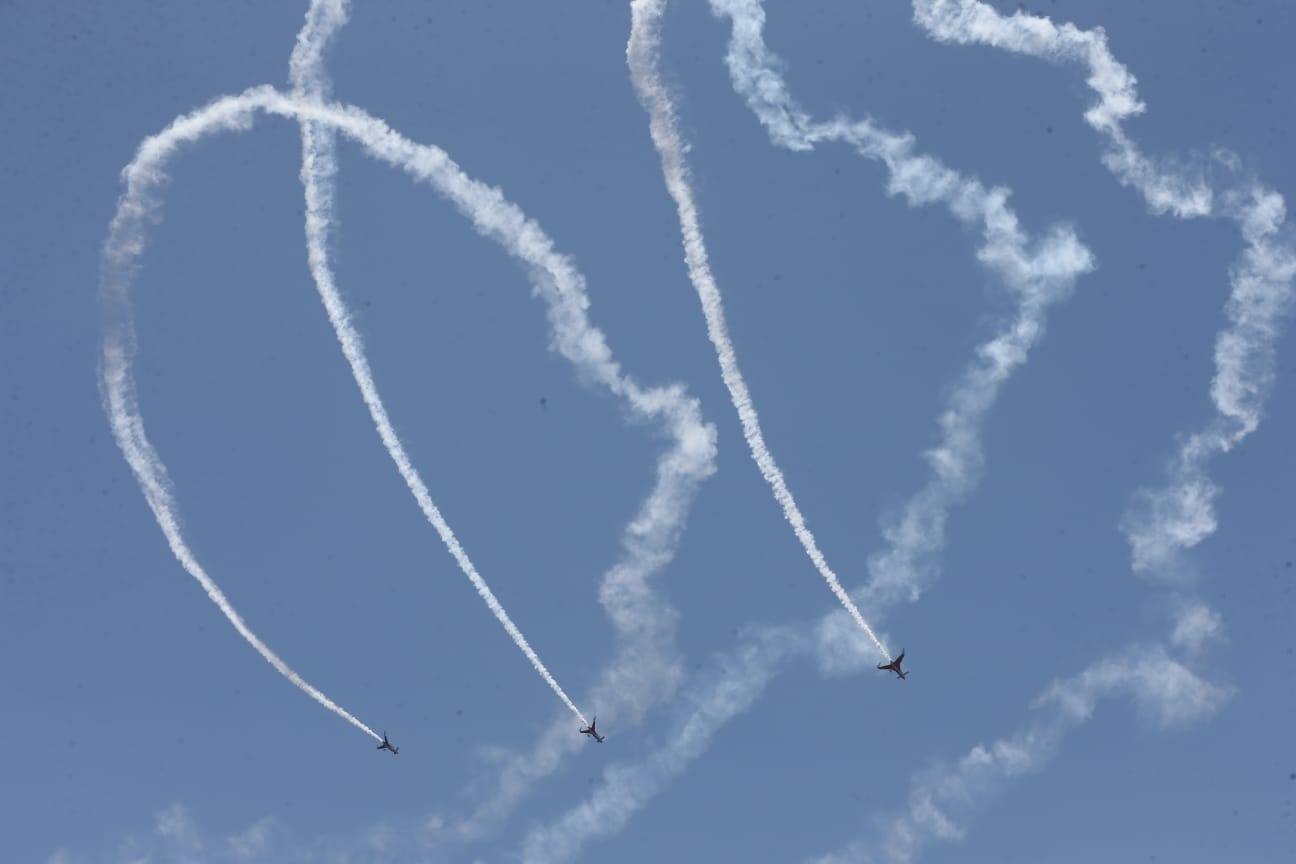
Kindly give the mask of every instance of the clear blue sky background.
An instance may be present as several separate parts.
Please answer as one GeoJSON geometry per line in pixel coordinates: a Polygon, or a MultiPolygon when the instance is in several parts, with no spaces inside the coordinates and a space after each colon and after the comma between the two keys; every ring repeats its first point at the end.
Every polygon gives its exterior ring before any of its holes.
{"type": "MultiPolygon", "coordinates": [[[[210,139],[179,158],[137,288],[141,400],[152,437],[173,473],[193,547],[252,625],[307,677],[403,747],[393,760],[294,690],[242,643],[172,557],[109,433],[96,390],[98,253],[137,142],[203,101],[259,83],[282,84],[306,3],[9,3],[0,4],[0,507],[0,859],[45,862],[60,847],[80,861],[116,861],[126,837],[148,838],[158,811],[182,803],[213,844],[269,816],[303,846],[324,834],[350,842],[380,824],[407,833],[433,813],[462,813],[471,783],[490,774],[485,747],[523,748],[553,716],[556,702],[492,620],[412,502],[375,435],[309,280],[304,252],[297,127],[263,118],[251,133],[210,139]]],[[[771,3],[768,41],[788,62],[793,92],[816,113],[870,114],[958,169],[1006,186],[1029,229],[1070,221],[1099,259],[994,411],[986,431],[988,474],[976,498],[953,515],[941,584],[885,627],[916,670],[910,681],[824,677],[797,665],[618,837],[587,850],[587,859],[787,861],[839,847],[903,804],[913,773],[1019,727],[1038,691],[1115,647],[1164,635],[1163,607],[1131,574],[1118,522],[1133,488],[1156,482],[1177,434],[1208,419],[1212,349],[1240,240],[1230,223],[1155,219],[1101,167],[1080,69],[931,42],[910,23],[908,3],[771,3]]],[[[702,488],[678,556],[659,582],[681,613],[680,642],[691,668],[732,644],[735,627],[815,617],[833,602],[787,528],[748,456],[682,265],[677,223],[623,59],[630,14],[624,3],[358,3],[329,60],[336,95],[445,150],[536,218],[588,276],[593,315],[626,367],[645,383],[684,382],[719,429],[719,473],[702,488]]],[[[730,86],[722,58],[728,30],[698,2],[679,2],[666,18],[664,66],[678,95],[715,269],[767,435],[831,561],[855,585],[880,541],[877,519],[919,487],[943,392],[1004,304],[972,255],[976,241],[939,209],[913,210],[883,194],[881,169],[835,146],[800,155],[775,149],[730,86]]],[[[663,442],[624,422],[619,405],[581,385],[553,352],[523,272],[436,197],[343,144],[338,279],[357,310],[381,391],[435,498],[520,625],[567,688],[580,693],[599,671],[612,637],[594,590],[647,486],[663,442]]],[[[1204,594],[1224,617],[1229,638],[1201,668],[1237,693],[1215,719],[1171,734],[1142,726],[1126,702],[1106,703],[1043,774],[1019,780],[978,810],[965,841],[931,848],[927,862],[1291,861],[1296,852],[1296,492],[1296,346],[1287,338],[1265,425],[1218,464],[1220,531],[1200,549],[1204,594]]],[[[1283,195],[1295,194],[1292,36],[1296,10],[1284,2],[1059,2],[1042,10],[1085,27],[1103,24],[1151,110],[1130,129],[1152,154],[1226,146],[1283,195]]],[[[586,749],[483,845],[449,857],[505,860],[523,832],[576,804],[609,762],[649,751],[661,733],[652,722],[586,749]]]]}

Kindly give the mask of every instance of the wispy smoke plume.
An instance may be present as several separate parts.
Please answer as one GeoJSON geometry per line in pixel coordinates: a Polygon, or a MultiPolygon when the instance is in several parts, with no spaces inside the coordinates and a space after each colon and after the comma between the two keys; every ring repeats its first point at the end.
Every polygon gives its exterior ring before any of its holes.
{"type": "MultiPolygon", "coordinates": [[[[1094,267],[1091,255],[1069,230],[1059,227],[1040,240],[1028,237],[1007,205],[1007,190],[986,188],[916,151],[912,138],[883,131],[870,121],[815,123],[795,104],[779,71],[782,65],[762,43],[763,13],[758,3],[713,3],[713,9],[734,21],[727,60],[735,87],[766,126],[774,143],[804,151],[824,140],[842,140],[890,168],[889,190],[916,204],[943,202],[962,222],[980,230],[984,241],[977,258],[1009,287],[1018,306],[996,335],[978,347],[974,360],[958,380],[940,422],[941,442],[927,454],[933,476],[886,528],[887,547],[870,559],[870,579],[856,597],[875,619],[900,602],[913,602],[935,578],[948,511],[976,488],[983,460],[979,431],[1002,386],[1042,335],[1045,314],[1052,304],[1068,296],[1076,277],[1094,267]]],[[[640,762],[613,766],[593,795],[552,824],[534,831],[523,841],[523,858],[539,862],[568,860],[589,840],[616,834],[634,814],[706,750],[716,733],[731,719],[751,707],[777,672],[795,657],[814,657],[825,672],[855,671],[872,660],[858,638],[858,621],[839,610],[813,624],[749,630],[734,650],[719,655],[687,686],[666,743],[640,762]]],[[[725,331],[718,289],[706,263],[706,250],[671,100],[658,72],[662,2],[637,2],[632,5],[632,32],[627,54],[635,87],[650,114],[652,135],[662,159],[667,186],[677,204],[690,276],[699,294],[726,379],[734,351],[725,331]]],[[[744,385],[735,400],[741,414],[751,402],[744,385]]]]}
{"type": "Polygon", "coordinates": [[[980,44],[1056,62],[1078,62],[1088,71],[1087,82],[1099,100],[1084,113],[1085,121],[1105,138],[1104,163],[1122,184],[1138,190],[1153,213],[1182,217],[1223,216],[1237,223],[1246,249],[1231,271],[1231,293],[1226,308],[1229,324],[1216,339],[1216,374],[1210,391],[1218,416],[1184,441],[1170,463],[1166,485],[1136,494],[1124,524],[1136,571],[1176,580],[1183,574],[1180,556],[1215,531],[1214,500],[1219,491],[1205,471],[1212,456],[1229,451],[1259,426],[1263,402],[1273,380],[1275,344],[1293,302],[1292,281],[1296,274],[1296,251],[1282,196],[1253,180],[1237,180],[1238,160],[1230,153],[1217,154],[1218,169],[1228,172],[1230,183],[1223,191],[1213,186],[1206,166],[1186,167],[1176,160],[1151,158],[1143,154],[1121,124],[1146,110],[1137,93],[1135,76],[1113,56],[1102,29],[1086,30],[1020,11],[1006,16],[980,0],[913,0],[914,20],[936,40],[960,44],[980,44]]]}
{"type": "Polygon", "coordinates": [[[902,812],[878,820],[873,836],[834,853],[813,859],[818,864],[911,864],[931,842],[963,840],[965,821],[1009,780],[1042,770],[1058,751],[1067,733],[1090,718],[1100,701],[1122,695],[1132,699],[1143,721],[1156,728],[1173,729],[1201,719],[1215,712],[1229,696],[1229,690],[1205,681],[1158,646],[1134,646],[1096,663],[1075,676],[1052,683],[1036,701],[1034,715],[1019,731],[986,745],[977,744],[956,763],[922,771],[912,779],[907,806],[902,812]]]}

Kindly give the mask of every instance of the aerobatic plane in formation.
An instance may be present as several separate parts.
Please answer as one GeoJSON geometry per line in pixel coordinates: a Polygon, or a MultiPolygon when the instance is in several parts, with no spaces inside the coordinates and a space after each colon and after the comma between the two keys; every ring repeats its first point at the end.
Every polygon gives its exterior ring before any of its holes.
{"type": "Polygon", "coordinates": [[[381,750],[388,750],[394,755],[399,753],[399,749],[390,743],[385,732],[384,731],[382,743],[378,745],[376,749],[381,750]]]}
{"type": "Polygon", "coordinates": [[[605,736],[600,735],[596,728],[597,717],[595,716],[589,726],[579,729],[580,733],[588,735],[595,739],[600,744],[604,742],[605,736]]]}
{"type": "Polygon", "coordinates": [[[880,664],[876,667],[880,670],[889,670],[895,672],[900,679],[906,679],[908,673],[902,671],[901,664],[906,653],[902,650],[898,656],[888,664],[880,664]]]}

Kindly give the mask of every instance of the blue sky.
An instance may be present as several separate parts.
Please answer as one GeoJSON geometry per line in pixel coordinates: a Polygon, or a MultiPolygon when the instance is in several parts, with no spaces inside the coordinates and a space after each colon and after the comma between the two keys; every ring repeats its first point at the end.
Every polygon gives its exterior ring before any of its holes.
{"type": "MultiPolygon", "coordinates": [[[[11,2],[0,11],[0,82],[8,157],[0,168],[3,425],[0,666],[4,857],[18,861],[515,860],[535,834],[669,748],[732,654],[769,627],[814,621],[835,607],[749,456],[681,256],[679,221],[624,60],[630,10],[612,2],[555,10],[536,4],[354,4],[325,61],[335,97],[446,153],[533,218],[586,278],[590,315],[627,373],[648,388],[679,382],[716,430],[715,474],[699,484],[672,560],[651,578],[677,620],[678,687],[599,746],[581,746],[470,844],[451,835],[493,791],[509,754],[526,753],[552,724],[576,725],[493,620],[414,503],[374,432],[306,268],[298,125],[263,115],[251,131],[211,137],[177,155],[133,289],[140,407],[173,480],[189,544],[256,631],[307,679],[403,748],[395,760],[295,690],[244,644],[172,556],[109,429],[98,391],[100,254],[134,148],[181,113],[258,83],[288,89],[288,59],[307,4],[73,7],[11,2]]],[[[1219,529],[1191,551],[1174,586],[1134,576],[1121,522],[1136,489],[1162,487],[1175,448],[1213,418],[1214,349],[1242,242],[1232,221],[1159,217],[1099,161],[1105,142],[1082,118],[1094,99],[1080,66],[932,40],[903,2],[855,5],[770,3],[765,36],[798,103],[815,119],[870,117],[962,174],[1004,188],[1025,232],[1068,226],[1096,263],[1049,312],[1046,332],[1002,389],[982,428],[985,475],[950,516],[935,579],[918,602],[892,608],[879,627],[915,672],[904,684],[867,672],[821,674],[834,658],[799,654],[780,664],[758,696],[611,834],[581,848],[584,858],[800,860],[837,851],[847,860],[887,860],[884,839],[932,777],[945,777],[969,751],[1048,721],[1038,695],[1109,657],[1165,655],[1222,695],[1190,722],[1160,723],[1158,676],[1099,703],[1022,776],[971,785],[967,803],[945,805],[963,835],[923,847],[923,861],[1288,861],[1296,847],[1296,644],[1291,430],[1296,422],[1291,338],[1277,337],[1276,377],[1258,430],[1209,465],[1219,529]],[[1164,648],[1181,598],[1191,593],[1220,617],[1224,635],[1198,652],[1164,648]]],[[[715,280],[767,440],[830,563],[853,589],[887,541],[880,526],[929,480],[923,457],[963,368],[1012,308],[1003,284],[974,257],[981,238],[943,209],[887,195],[883,168],[830,141],[801,153],[774,146],[724,65],[730,27],[700,3],[675,3],[663,17],[661,70],[676,106],[715,280]]],[[[341,141],[333,265],[397,432],[460,540],[556,677],[580,704],[619,644],[597,594],[671,441],[551,349],[544,308],[522,268],[436,193],[341,141]]],[[[1041,11],[1084,29],[1101,26],[1149,109],[1125,128],[1146,154],[1193,168],[1224,147],[1272,191],[1293,190],[1286,37],[1296,20],[1284,4],[1053,2],[1041,11]]]]}

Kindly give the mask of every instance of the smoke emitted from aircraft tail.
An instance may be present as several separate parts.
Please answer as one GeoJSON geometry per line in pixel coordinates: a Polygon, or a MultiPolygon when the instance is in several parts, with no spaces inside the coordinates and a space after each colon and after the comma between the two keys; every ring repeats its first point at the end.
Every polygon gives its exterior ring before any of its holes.
{"type": "MultiPolygon", "coordinates": [[[[868,120],[854,121],[840,117],[827,122],[814,121],[793,98],[781,72],[783,64],[763,42],[764,10],[760,0],[712,0],[712,11],[731,20],[732,28],[726,59],[733,85],[767,130],[774,144],[798,151],[812,150],[821,142],[843,142],[865,157],[882,161],[888,172],[888,192],[904,196],[912,206],[943,203],[957,219],[983,235],[977,259],[1007,287],[1017,307],[993,336],[977,347],[975,360],[960,376],[940,420],[940,440],[926,455],[932,477],[898,514],[883,525],[888,547],[869,559],[870,582],[860,598],[869,609],[915,598],[935,576],[949,511],[971,493],[978,483],[984,459],[980,435],[982,423],[1004,385],[1043,335],[1046,317],[1053,305],[1069,296],[1078,277],[1094,268],[1094,258],[1069,227],[1056,226],[1041,237],[1030,238],[1007,203],[1009,193],[958,173],[916,149],[912,136],[890,132],[868,120]]],[[[840,628],[828,628],[837,642],[840,628]]]]}
{"type": "MultiPolygon", "coordinates": [[[[640,722],[648,709],[675,694],[683,674],[675,642],[677,612],[652,589],[650,577],[672,561],[691,503],[701,482],[715,471],[716,435],[714,427],[702,421],[696,400],[685,398],[682,389],[660,389],[665,416],[658,418],[676,442],[658,461],[656,482],[623,536],[624,555],[603,577],[598,595],[613,624],[617,639],[613,656],[583,701],[597,707],[605,729],[623,730],[640,722]]],[[[477,839],[500,822],[537,781],[557,771],[562,758],[588,743],[574,735],[570,722],[561,716],[541,734],[531,749],[502,757],[495,787],[468,817],[450,825],[446,835],[460,841],[477,839]]],[[[632,401],[632,412],[644,416],[644,411],[632,401]]]]}
{"type": "Polygon", "coordinates": [[[674,108],[657,69],[659,50],[659,21],[665,5],[659,0],[636,0],[632,4],[632,28],[626,56],[636,91],[650,116],[651,135],[660,156],[667,187],[677,206],[689,275],[701,301],[708,332],[719,361],[723,379],[741,423],[751,454],[807,555],[859,629],[863,631],[884,658],[890,659],[888,650],[865,619],[824,557],[763,437],[758,415],[739,366],[728,330],[719,289],[710,270],[698,213],[684,159],[684,146],[676,126],[674,108]]]}
{"type": "MultiPolygon", "coordinates": [[[[301,124],[303,155],[301,177],[305,192],[305,217],[309,268],[336,335],[381,440],[421,510],[485,603],[541,677],[577,718],[585,719],[520,631],[470,559],[436,504],[399,438],[379,394],[358,333],[329,266],[329,237],[333,220],[334,181],[337,169],[333,132],[324,124],[304,120],[301,124]]],[[[312,5],[292,56],[290,68],[295,97],[320,102],[328,92],[328,82],[322,62],[328,39],[346,20],[346,3],[325,0],[312,5]]]]}
{"type": "Polygon", "coordinates": [[[729,720],[748,709],[758,699],[775,672],[791,657],[808,649],[806,634],[797,628],[769,627],[745,633],[737,649],[715,657],[680,698],[680,709],[667,734],[667,744],[638,761],[617,763],[604,770],[603,780],[586,799],[567,811],[552,824],[534,828],[524,837],[517,858],[532,864],[552,864],[573,859],[588,842],[620,833],[636,812],[662,791],[708,748],[717,733],[729,720]]]}
{"type": "Polygon", "coordinates": [[[180,117],[163,135],[146,140],[124,173],[126,189],[120,201],[102,252],[99,296],[104,322],[100,375],[101,390],[113,434],[175,556],[239,633],[270,665],[308,696],[379,742],[382,737],[297,673],[250,628],[213,579],[207,573],[185,541],[173,488],[164,464],[148,438],[139,406],[133,368],[136,345],[133,315],[130,304],[130,286],[147,241],[148,225],[159,216],[158,188],[167,181],[164,171],[167,160],[181,144],[187,143],[218,129],[246,128],[250,118],[245,108],[229,103],[201,117],[180,117]]]}
{"type": "MultiPolygon", "coordinates": [[[[166,162],[179,148],[215,131],[248,129],[254,110],[273,110],[290,118],[298,115],[298,101],[262,86],[237,97],[227,97],[174,121],[166,130],[143,141],[135,159],[123,172],[127,188],[112,223],[104,251],[100,296],[106,319],[101,373],[106,405],[114,433],[177,557],[249,643],[296,686],[379,741],[380,737],[299,676],[252,633],[194,557],[184,541],[165,467],[146,437],[135,394],[132,366],[135,344],[128,289],[147,240],[147,225],[158,217],[161,205],[156,193],[165,181],[166,162]]],[[[582,723],[587,721],[536,654],[477,571],[435,505],[402,448],[375,389],[360,344],[330,280],[326,281],[338,303],[328,310],[335,325],[341,322],[339,337],[384,442],[424,512],[488,606],[543,679],[582,723]]],[[[440,150],[424,151],[401,138],[401,148],[387,142],[396,133],[361,112],[330,109],[334,127],[345,116],[348,131],[372,149],[384,151],[389,162],[414,159],[419,154],[418,168],[406,166],[423,179],[448,177],[462,209],[476,208],[477,224],[516,230],[519,255],[527,255],[538,231],[508,205],[496,191],[469,181],[440,150]],[[489,215],[481,208],[496,208],[489,215]]],[[[314,223],[318,232],[326,221],[314,223]]]]}

